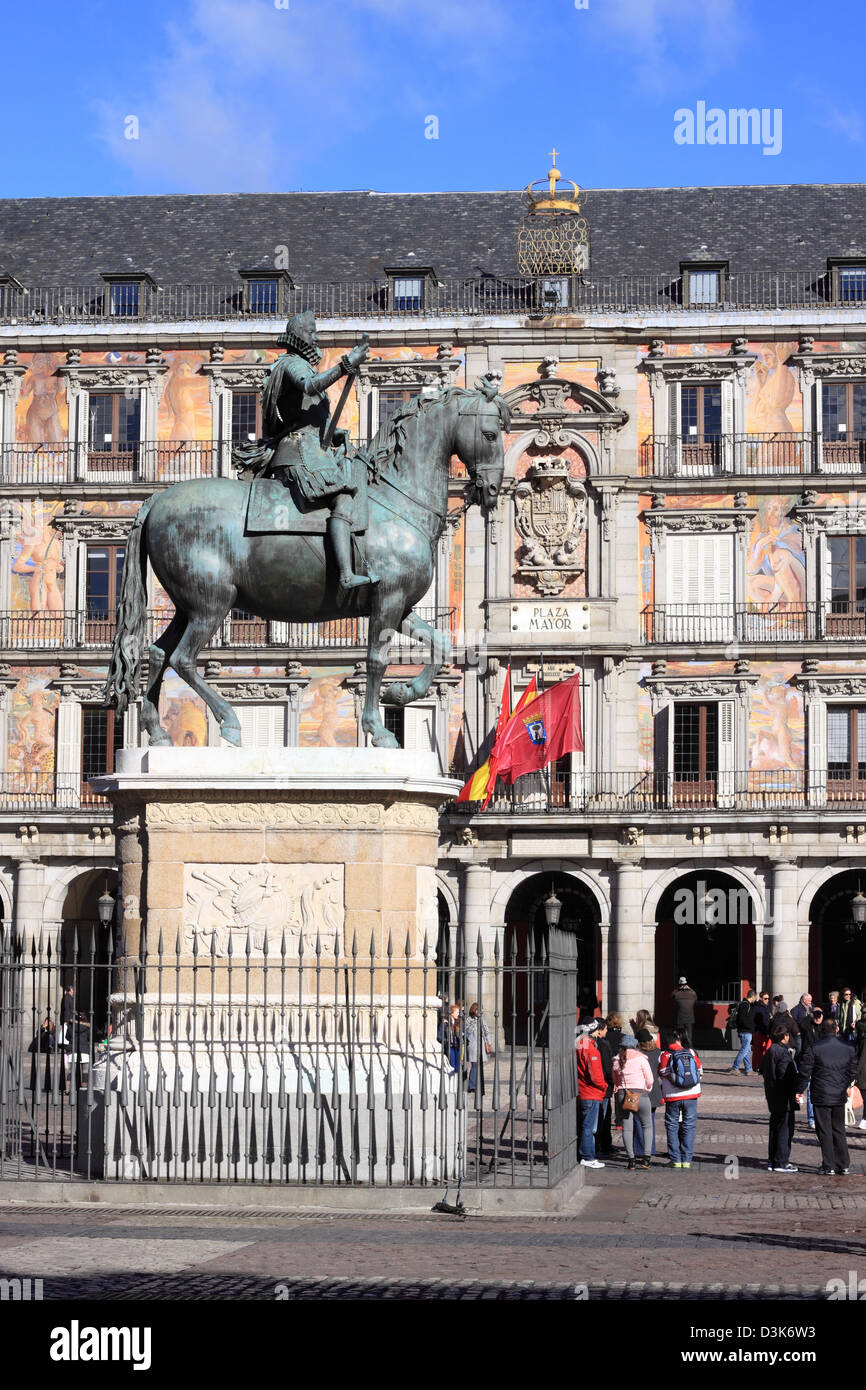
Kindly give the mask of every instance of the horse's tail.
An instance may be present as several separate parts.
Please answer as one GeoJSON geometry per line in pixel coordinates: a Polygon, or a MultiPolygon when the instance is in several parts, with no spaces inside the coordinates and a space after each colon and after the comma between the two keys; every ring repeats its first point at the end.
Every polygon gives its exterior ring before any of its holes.
{"type": "Polygon", "coordinates": [[[143,530],[148,513],[156,498],[156,494],[145,502],[138,512],[129,534],[110,665],[103,698],[104,705],[114,705],[118,715],[122,715],[137,696],[141,665],[143,638],[146,626],[146,575],[147,553],[143,530]]]}

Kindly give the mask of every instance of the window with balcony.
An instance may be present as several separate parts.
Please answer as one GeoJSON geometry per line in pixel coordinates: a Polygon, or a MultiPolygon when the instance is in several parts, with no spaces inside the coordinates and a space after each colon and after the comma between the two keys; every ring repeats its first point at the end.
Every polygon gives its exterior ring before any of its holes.
{"type": "Polygon", "coordinates": [[[231,393],[231,427],[233,444],[255,443],[262,435],[261,398],[258,392],[236,390],[231,393]]]}
{"type": "Polygon", "coordinates": [[[387,731],[393,734],[401,748],[406,747],[406,712],[404,708],[400,707],[385,706],[383,710],[383,722],[387,731]]]}
{"type": "Polygon", "coordinates": [[[141,400],[139,395],[130,396],[120,392],[91,393],[88,402],[88,473],[104,476],[120,472],[127,474],[138,464],[140,442],[141,400]]]}
{"type": "Polygon", "coordinates": [[[866,461],[866,382],[823,382],[822,387],[822,454],[824,467],[832,471],[859,471],[866,461]]]}
{"type": "Polygon", "coordinates": [[[830,705],[827,709],[827,800],[861,798],[866,794],[866,706],[842,706],[830,705]]]}
{"type": "Polygon", "coordinates": [[[85,610],[85,640],[88,645],[110,645],[113,639],[115,624],[115,615],[119,600],[126,550],[124,545],[93,546],[87,546],[85,560],[84,606],[85,610]]]}
{"type": "Polygon", "coordinates": [[[414,388],[379,388],[377,393],[378,397],[378,427],[381,428],[395,413],[399,406],[414,398],[419,392],[414,388]]]}
{"type": "Polygon", "coordinates": [[[656,749],[657,768],[663,766],[666,756],[671,800],[674,805],[688,807],[710,807],[723,804],[733,791],[734,741],[734,702],[727,700],[711,701],[679,701],[661,711],[657,718],[656,739],[668,740],[667,748],[656,749]]]}
{"type": "Polygon", "coordinates": [[[123,745],[123,721],[114,710],[101,707],[84,705],[82,709],[81,750],[81,791],[82,803],[97,798],[97,794],[91,791],[87,779],[112,773],[115,769],[117,753],[123,745]]]}
{"type": "Polygon", "coordinates": [[[828,606],[825,615],[825,634],[830,637],[862,636],[866,630],[866,536],[828,536],[827,543],[829,579],[828,606]]]}
{"type": "Polygon", "coordinates": [[[667,535],[665,542],[666,606],[656,614],[654,637],[656,641],[727,642],[734,637],[734,536],[729,534],[713,535],[667,535]]]}
{"type": "Polygon", "coordinates": [[[236,647],[257,647],[267,645],[268,637],[268,625],[266,620],[251,612],[240,608],[233,608],[229,617],[228,628],[229,645],[236,647]]]}
{"type": "Polygon", "coordinates": [[[715,473],[721,464],[722,448],[722,387],[720,383],[697,385],[682,385],[679,392],[681,455],[683,467],[694,473],[715,473]]]}

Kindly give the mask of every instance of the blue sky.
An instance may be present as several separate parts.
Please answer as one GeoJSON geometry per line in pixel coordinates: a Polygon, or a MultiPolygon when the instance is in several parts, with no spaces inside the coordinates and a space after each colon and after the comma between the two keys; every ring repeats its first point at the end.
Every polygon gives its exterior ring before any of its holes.
{"type": "Polygon", "coordinates": [[[543,175],[554,143],[563,174],[588,187],[865,181],[866,98],[857,63],[864,20],[862,1],[752,0],[171,0],[82,0],[76,5],[47,0],[35,6],[7,6],[4,17],[4,148],[0,194],[30,196],[360,188],[400,191],[515,188],[543,175]],[[704,107],[781,110],[781,151],[768,156],[759,144],[679,144],[674,141],[675,111],[696,109],[704,107]]]}

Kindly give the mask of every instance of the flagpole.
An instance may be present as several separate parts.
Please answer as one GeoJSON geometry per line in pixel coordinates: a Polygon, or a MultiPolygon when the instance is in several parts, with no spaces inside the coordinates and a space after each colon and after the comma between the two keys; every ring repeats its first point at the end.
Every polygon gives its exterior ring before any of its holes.
{"type": "MultiPolygon", "coordinates": [[[[547,806],[549,812],[551,803],[550,788],[550,781],[549,764],[546,764],[542,770],[543,783],[547,806]]],[[[543,649],[540,652],[540,682],[541,688],[540,693],[543,694],[546,687],[544,668],[544,658],[543,649]]]]}

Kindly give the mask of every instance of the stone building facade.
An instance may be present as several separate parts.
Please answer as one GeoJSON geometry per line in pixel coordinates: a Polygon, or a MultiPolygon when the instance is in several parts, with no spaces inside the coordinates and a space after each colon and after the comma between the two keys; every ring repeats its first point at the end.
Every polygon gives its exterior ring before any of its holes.
{"type": "MultiPolygon", "coordinates": [[[[40,200],[0,203],[4,266],[0,280],[0,902],[5,919],[30,932],[65,930],[96,917],[96,897],[116,883],[112,818],[86,779],[111,768],[116,748],[140,740],[134,707],[122,724],[100,705],[127,531],[143,498],[180,478],[232,473],[231,445],[259,435],[258,397],[287,313],[312,306],[329,366],[366,330],[373,344],[341,423],[364,442],[404,399],[494,371],[512,411],[502,498],[492,519],[461,507],[465,478],[456,460],[450,485],[452,511],[423,613],[452,630],[455,655],[423,703],[389,717],[403,746],[435,748],[442,768],[464,777],[484,756],[507,678],[514,702],[533,674],[547,685],[580,671],[585,751],[477,807],[443,809],[439,889],[440,921],[459,928],[467,955],[520,952],[543,937],[542,896],[554,885],[577,940],[584,1002],[668,1014],[672,984],[685,973],[699,990],[702,1029],[717,1036],[730,1003],[749,982],[795,997],[866,982],[864,939],[850,907],[866,869],[866,256],[851,237],[866,213],[863,187],[611,191],[590,197],[576,261],[521,274],[518,247],[538,210],[517,193],[453,195],[299,194],[209,198],[40,200]],[[804,229],[794,258],[787,229],[804,229]]],[[[235,612],[211,645],[206,675],[239,706],[246,744],[357,746],[364,620],[280,625],[235,612]]],[[[218,731],[196,695],[170,677],[162,715],[176,745],[217,743],[218,731]]],[[[169,601],[149,576],[153,630],[168,620],[169,601]]],[[[394,644],[394,663],[412,663],[408,639],[394,644]]]]}

